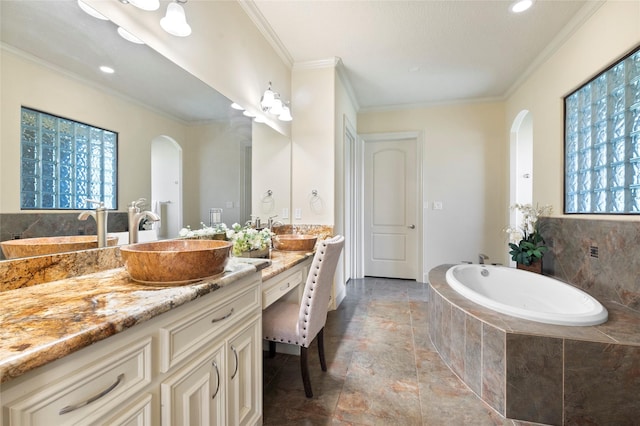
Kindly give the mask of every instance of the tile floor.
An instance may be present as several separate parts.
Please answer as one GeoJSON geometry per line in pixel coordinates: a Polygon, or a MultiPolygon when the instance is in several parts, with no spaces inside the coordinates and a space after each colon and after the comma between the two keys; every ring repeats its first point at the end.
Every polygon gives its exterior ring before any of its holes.
{"type": "Polygon", "coordinates": [[[299,367],[299,357],[279,353],[274,359],[264,358],[264,425],[525,425],[529,423],[505,420],[476,397],[443,363],[429,340],[427,322],[428,285],[413,281],[367,278],[350,281],[347,286],[347,295],[338,310],[329,312],[325,329],[325,351],[328,369],[326,373],[321,372],[315,344],[310,348],[309,366],[314,397],[308,400],[304,394],[299,367]]]}

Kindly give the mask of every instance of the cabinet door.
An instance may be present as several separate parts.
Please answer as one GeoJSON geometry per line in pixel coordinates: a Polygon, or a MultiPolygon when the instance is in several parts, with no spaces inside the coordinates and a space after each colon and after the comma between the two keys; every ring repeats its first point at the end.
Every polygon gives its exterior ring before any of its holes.
{"type": "Polygon", "coordinates": [[[260,419],[262,411],[262,357],[261,336],[262,332],[261,317],[257,317],[249,326],[241,330],[233,337],[228,340],[227,348],[228,370],[228,413],[229,425],[253,425],[260,419]]]}
{"type": "Polygon", "coordinates": [[[162,406],[161,413],[162,425],[171,426],[202,426],[225,425],[225,412],[226,402],[223,390],[224,384],[224,346],[221,344],[211,350],[207,351],[201,356],[190,362],[166,380],[161,385],[161,400],[162,406]]]}

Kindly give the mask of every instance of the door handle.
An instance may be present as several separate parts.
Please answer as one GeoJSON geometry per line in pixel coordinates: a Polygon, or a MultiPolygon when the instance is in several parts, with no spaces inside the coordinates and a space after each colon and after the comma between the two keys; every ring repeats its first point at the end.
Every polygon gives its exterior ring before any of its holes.
{"type": "Polygon", "coordinates": [[[417,227],[413,224],[412,224],[407,227],[410,229],[414,229],[417,227]]]}

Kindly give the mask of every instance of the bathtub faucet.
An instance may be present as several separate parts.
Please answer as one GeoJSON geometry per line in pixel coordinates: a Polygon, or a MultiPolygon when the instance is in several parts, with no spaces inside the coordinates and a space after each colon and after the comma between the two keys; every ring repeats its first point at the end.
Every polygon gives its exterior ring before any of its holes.
{"type": "Polygon", "coordinates": [[[485,264],[485,260],[489,259],[489,256],[485,255],[487,254],[480,253],[479,256],[479,264],[485,264]]]}

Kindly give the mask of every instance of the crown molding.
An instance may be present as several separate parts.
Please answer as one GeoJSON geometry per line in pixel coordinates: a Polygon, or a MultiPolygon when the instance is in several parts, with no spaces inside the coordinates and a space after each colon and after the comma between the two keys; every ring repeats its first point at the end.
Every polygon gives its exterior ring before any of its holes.
{"type": "Polygon", "coordinates": [[[275,51],[277,55],[281,58],[288,67],[291,68],[293,64],[293,59],[288,50],[270,25],[253,0],[238,0],[238,2],[242,8],[249,17],[260,32],[275,51]]]}
{"type": "Polygon", "coordinates": [[[296,70],[312,69],[333,68],[337,67],[342,61],[339,57],[332,57],[330,58],[317,60],[313,60],[301,62],[297,62],[293,64],[293,69],[296,70]]]}
{"type": "Polygon", "coordinates": [[[558,34],[534,60],[512,85],[508,88],[503,97],[507,99],[516,92],[525,81],[544,63],[552,57],[565,43],[602,5],[606,3],[606,0],[600,0],[596,1],[587,1],[585,4],[563,28],[558,34]]]}

